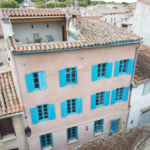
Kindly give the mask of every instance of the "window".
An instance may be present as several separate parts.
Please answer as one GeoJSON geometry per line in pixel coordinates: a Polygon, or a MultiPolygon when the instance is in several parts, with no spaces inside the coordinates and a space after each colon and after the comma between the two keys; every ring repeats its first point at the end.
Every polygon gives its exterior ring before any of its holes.
{"type": "Polygon", "coordinates": [[[13,124],[12,123],[12,119],[10,118],[6,118],[4,119],[0,119],[0,130],[1,138],[0,136],[1,139],[0,140],[2,140],[6,137],[8,136],[6,135],[15,135],[14,132],[13,124]]]}
{"type": "Polygon", "coordinates": [[[111,22],[113,22],[113,18],[111,18],[111,22]]]}
{"type": "Polygon", "coordinates": [[[41,146],[42,149],[49,146],[53,147],[52,134],[51,132],[50,134],[42,135],[40,136],[41,146]]]}
{"type": "Polygon", "coordinates": [[[106,91],[108,92],[102,92],[91,95],[91,110],[101,107],[110,105],[109,104],[110,94],[110,91],[106,91]]]}
{"type": "Polygon", "coordinates": [[[101,79],[111,78],[112,74],[112,70],[113,64],[112,62],[108,63],[104,63],[95,65],[92,65],[92,81],[103,80],[101,79]]]}
{"type": "Polygon", "coordinates": [[[134,59],[128,59],[124,60],[116,61],[115,64],[114,76],[116,77],[121,75],[132,74],[133,74],[134,66],[134,59]]]}
{"type": "Polygon", "coordinates": [[[48,119],[48,112],[47,105],[41,105],[36,107],[38,107],[38,110],[39,120],[48,119]]]}
{"type": "Polygon", "coordinates": [[[103,131],[103,126],[104,120],[102,119],[103,120],[98,120],[94,122],[94,134],[100,132],[102,133],[103,131]]]}
{"type": "Polygon", "coordinates": [[[28,74],[25,75],[27,88],[27,91],[30,92],[38,90],[42,90],[47,89],[46,73],[45,71],[44,71],[39,71],[41,72],[36,72],[28,74]]]}
{"type": "Polygon", "coordinates": [[[46,104],[42,105],[39,105],[35,107],[30,108],[30,112],[31,116],[32,124],[36,124],[40,122],[51,120],[56,119],[55,110],[55,105],[53,104],[46,104]]]}
{"type": "Polygon", "coordinates": [[[71,68],[67,68],[62,70],[59,70],[60,85],[60,87],[67,86],[65,85],[70,85],[77,84],[77,68],[75,67],[71,68]]]}
{"type": "Polygon", "coordinates": [[[71,127],[73,128],[68,128],[67,131],[67,140],[69,144],[69,140],[70,141],[75,139],[78,140],[78,133],[77,129],[78,131],[77,127],[71,127]]]}
{"type": "Polygon", "coordinates": [[[116,18],[114,18],[114,22],[116,22],[116,18]]]}
{"type": "Polygon", "coordinates": [[[105,22],[107,22],[107,18],[105,18],[105,22]]]}
{"type": "Polygon", "coordinates": [[[3,63],[0,63],[0,66],[3,66],[3,63]]]}
{"type": "Polygon", "coordinates": [[[146,82],[144,85],[144,89],[143,94],[145,95],[149,93],[150,93],[150,82],[146,82]]]}
{"type": "Polygon", "coordinates": [[[67,113],[69,114],[77,112],[76,111],[76,107],[74,106],[76,106],[75,101],[76,103],[75,99],[71,99],[73,100],[67,100],[67,113]]]}
{"type": "Polygon", "coordinates": [[[129,100],[128,99],[129,91],[129,87],[120,87],[122,88],[118,88],[114,90],[112,90],[111,104],[119,103],[120,102],[129,100]]]}
{"type": "Polygon", "coordinates": [[[100,106],[104,105],[104,96],[105,92],[100,92],[102,93],[96,93],[96,106],[100,106]]]}
{"type": "Polygon", "coordinates": [[[71,99],[61,102],[61,115],[62,117],[66,117],[70,115],[82,113],[82,98],[74,98],[76,99],[71,99]]]}

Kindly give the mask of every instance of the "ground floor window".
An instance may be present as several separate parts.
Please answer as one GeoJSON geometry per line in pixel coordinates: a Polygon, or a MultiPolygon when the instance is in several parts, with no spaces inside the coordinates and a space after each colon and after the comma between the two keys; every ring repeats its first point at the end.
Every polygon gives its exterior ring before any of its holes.
{"type": "Polygon", "coordinates": [[[68,128],[67,131],[67,139],[68,143],[70,140],[75,140],[73,139],[78,140],[78,128],[76,127],[71,127],[73,128],[68,128]]]}

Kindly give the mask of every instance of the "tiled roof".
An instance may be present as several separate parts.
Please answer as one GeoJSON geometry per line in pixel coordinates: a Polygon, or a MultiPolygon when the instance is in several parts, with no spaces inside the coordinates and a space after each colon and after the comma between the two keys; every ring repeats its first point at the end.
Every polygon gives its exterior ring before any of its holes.
{"type": "Polygon", "coordinates": [[[123,42],[135,42],[142,39],[138,36],[132,33],[127,32],[122,30],[117,27],[105,22],[97,17],[91,16],[93,17],[81,17],[81,25],[79,25],[80,29],[80,34],[74,33],[73,34],[79,39],[76,41],[54,42],[45,43],[31,44],[17,45],[17,43],[15,39],[13,37],[12,39],[8,38],[7,41],[7,45],[13,53],[36,52],[41,52],[52,51],[68,49],[75,49],[87,48],[93,46],[106,46],[109,44],[113,44],[119,42],[120,45],[122,41],[123,42]]]}
{"type": "Polygon", "coordinates": [[[6,65],[7,66],[0,67],[0,116],[1,116],[14,113],[23,111],[24,110],[22,106],[20,106],[20,104],[18,100],[18,98],[14,84],[11,71],[10,67],[6,65]]]}
{"type": "Polygon", "coordinates": [[[145,44],[141,44],[140,48],[139,48],[137,60],[135,72],[134,77],[134,82],[137,84],[145,82],[149,80],[150,80],[150,47],[146,46],[145,44]]]}
{"type": "Polygon", "coordinates": [[[52,16],[66,16],[67,18],[71,17],[62,9],[22,9],[16,8],[14,9],[10,8],[12,9],[5,8],[7,9],[2,9],[3,14],[6,19],[16,17],[14,18],[19,17],[17,18],[22,17],[37,17],[52,16]]]}
{"type": "Polygon", "coordinates": [[[137,3],[135,2],[136,3],[132,3],[128,5],[128,8],[131,10],[135,10],[136,8],[137,3]]]}
{"type": "Polygon", "coordinates": [[[140,2],[147,3],[145,4],[150,4],[150,0],[137,0],[140,2]]]}
{"type": "Polygon", "coordinates": [[[1,23],[1,19],[0,21],[0,36],[3,36],[3,34],[4,36],[2,27],[1,23]]]}

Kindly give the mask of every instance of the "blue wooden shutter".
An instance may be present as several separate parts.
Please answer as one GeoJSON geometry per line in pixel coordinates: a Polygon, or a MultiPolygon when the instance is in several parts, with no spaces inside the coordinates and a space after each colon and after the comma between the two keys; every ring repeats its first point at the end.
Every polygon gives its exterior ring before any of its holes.
{"type": "Polygon", "coordinates": [[[78,141],[78,127],[76,127],[76,138],[78,141]]]}
{"type": "Polygon", "coordinates": [[[114,74],[115,77],[119,75],[119,69],[120,61],[116,61],[115,63],[115,67],[114,74]]]}
{"type": "Polygon", "coordinates": [[[62,87],[66,85],[66,69],[62,69],[64,70],[59,70],[59,75],[60,83],[60,87],[62,87]]]}
{"type": "Polygon", "coordinates": [[[36,107],[32,107],[31,109],[30,107],[30,112],[31,116],[32,124],[36,124],[40,121],[39,120],[37,109],[36,107]]]}
{"type": "Polygon", "coordinates": [[[82,98],[78,98],[77,100],[76,98],[76,112],[78,113],[82,113],[82,98]]]}
{"type": "Polygon", "coordinates": [[[92,65],[92,81],[96,81],[97,79],[97,65],[92,65]]]}
{"type": "Polygon", "coordinates": [[[124,90],[124,101],[127,101],[128,99],[129,91],[129,87],[125,87],[124,90]]]}
{"type": "Polygon", "coordinates": [[[109,63],[107,63],[107,73],[106,77],[109,78],[113,77],[112,76],[112,71],[113,63],[111,62],[109,63]]]}
{"type": "Polygon", "coordinates": [[[133,74],[134,64],[135,59],[134,61],[134,59],[130,59],[128,65],[128,74],[133,74]]]}
{"type": "Polygon", "coordinates": [[[96,107],[96,94],[92,94],[94,95],[91,95],[91,110],[95,109],[96,107]]]}
{"type": "Polygon", "coordinates": [[[100,132],[103,133],[103,131],[104,119],[101,120],[100,128],[100,132]]]}
{"type": "Polygon", "coordinates": [[[46,71],[40,71],[42,72],[38,72],[39,80],[39,84],[40,90],[48,89],[47,88],[47,84],[46,77],[46,71]]]}
{"type": "Polygon", "coordinates": [[[32,92],[34,89],[33,76],[33,74],[31,73],[29,74],[25,74],[26,82],[27,90],[28,92],[32,92]]]}
{"type": "Polygon", "coordinates": [[[77,84],[78,82],[78,72],[76,67],[75,72],[75,80],[77,84]]]}
{"type": "Polygon", "coordinates": [[[50,135],[51,145],[53,148],[53,142],[52,133],[50,133],[50,135]]]}
{"type": "Polygon", "coordinates": [[[56,119],[55,108],[55,106],[53,102],[52,104],[48,104],[48,111],[49,119],[51,120],[56,119]]]}
{"type": "Polygon", "coordinates": [[[67,144],[68,142],[68,128],[67,130],[67,144]]]}
{"type": "Polygon", "coordinates": [[[109,104],[110,95],[110,91],[105,92],[105,95],[104,106],[108,106],[109,104]]]}
{"type": "Polygon", "coordinates": [[[67,116],[67,101],[63,101],[62,103],[61,101],[61,114],[62,118],[67,116]]]}
{"type": "Polygon", "coordinates": [[[112,91],[111,104],[115,104],[116,93],[116,89],[114,90],[112,90],[112,91]]]}

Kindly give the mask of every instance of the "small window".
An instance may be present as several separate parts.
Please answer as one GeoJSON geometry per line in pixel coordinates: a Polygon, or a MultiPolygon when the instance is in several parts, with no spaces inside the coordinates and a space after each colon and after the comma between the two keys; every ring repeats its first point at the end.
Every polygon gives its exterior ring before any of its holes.
{"type": "Polygon", "coordinates": [[[37,89],[39,89],[39,84],[38,73],[33,73],[34,84],[34,88],[37,89]]]}
{"type": "Polygon", "coordinates": [[[114,18],[114,22],[116,22],[116,18],[114,18]]]}
{"type": "Polygon", "coordinates": [[[103,132],[103,120],[98,120],[94,122],[94,133],[103,132]]]}
{"type": "Polygon", "coordinates": [[[121,60],[120,62],[119,69],[119,73],[126,73],[127,71],[128,60],[121,60]]]}
{"type": "Polygon", "coordinates": [[[74,83],[76,83],[76,71],[75,73],[76,68],[68,68],[70,69],[66,69],[66,80],[67,84],[74,83]]]}
{"type": "Polygon", "coordinates": [[[113,18],[111,18],[111,22],[113,22],[113,18]]]}
{"type": "Polygon", "coordinates": [[[105,22],[107,22],[107,18],[105,18],[105,22]]]}
{"type": "Polygon", "coordinates": [[[3,66],[3,63],[1,61],[0,66],[3,66]]]}
{"type": "Polygon", "coordinates": [[[131,124],[133,124],[133,120],[132,119],[131,124]]]}
{"type": "Polygon", "coordinates": [[[150,82],[148,82],[144,84],[144,89],[143,94],[145,95],[149,93],[150,93],[150,82]]]}
{"type": "Polygon", "coordinates": [[[48,104],[44,105],[37,106],[38,110],[39,120],[43,120],[48,119],[48,110],[47,105],[48,104]]]}
{"type": "Polygon", "coordinates": [[[68,142],[75,139],[78,140],[78,135],[77,134],[78,130],[77,132],[77,127],[71,127],[73,128],[68,128],[67,131],[67,136],[68,142]]]}
{"type": "Polygon", "coordinates": [[[41,135],[40,137],[41,145],[42,149],[46,147],[50,147],[49,146],[53,147],[52,134],[50,133],[51,134],[41,135]]]}
{"type": "Polygon", "coordinates": [[[73,100],[67,100],[67,113],[69,114],[76,113],[76,99],[71,99],[73,100]]]}
{"type": "Polygon", "coordinates": [[[106,68],[107,64],[105,63],[101,64],[98,64],[97,73],[97,78],[105,77],[106,75],[106,68]]]}
{"type": "Polygon", "coordinates": [[[117,102],[118,101],[122,101],[123,100],[123,96],[124,88],[120,88],[116,89],[116,96],[115,101],[117,102]]]}
{"type": "Polygon", "coordinates": [[[96,93],[96,106],[103,106],[104,104],[104,98],[105,92],[99,92],[101,93],[96,93]]]}

